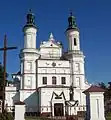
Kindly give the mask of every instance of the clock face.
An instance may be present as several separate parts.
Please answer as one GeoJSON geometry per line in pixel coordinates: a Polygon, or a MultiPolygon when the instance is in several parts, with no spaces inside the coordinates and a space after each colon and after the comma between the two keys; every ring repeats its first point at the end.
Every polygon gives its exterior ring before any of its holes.
{"type": "Polygon", "coordinates": [[[53,61],[52,66],[55,67],[56,65],[55,61],[54,63],[53,61]]]}

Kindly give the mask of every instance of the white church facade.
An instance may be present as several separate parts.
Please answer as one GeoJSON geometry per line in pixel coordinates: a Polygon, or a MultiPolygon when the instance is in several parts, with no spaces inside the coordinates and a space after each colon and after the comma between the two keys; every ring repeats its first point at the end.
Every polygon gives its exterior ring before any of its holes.
{"type": "Polygon", "coordinates": [[[29,112],[37,112],[41,114],[50,114],[53,116],[63,116],[67,114],[71,115],[74,114],[74,109],[76,109],[75,112],[80,111],[84,111],[85,109],[84,107],[86,104],[85,94],[83,93],[82,92],[91,86],[86,82],[84,64],[85,63],[84,59],[84,55],[80,48],[80,41],[79,30],[77,26],[75,21],[75,17],[71,14],[68,19],[68,27],[66,30],[65,34],[68,41],[68,51],[64,53],[63,50],[63,46],[59,41],[55,40],[53,34],[51,33],[47,41],[42,41],[40,45],[40,48],[36,48],[36,42],[37,34],[38,30],[35,24],[35,18],[34,14],[30,11],[27,15],[27,20],[26,24],[23,28],[24,38],[24,47],[20,52],[20,75],[14,76],[15,78],[19,77],[20,82],[20,86],[19,87],[11,86],[7,86],[6,89],[5,99],[6,98],[5,104],[9,107],[9,111],[12,109],[11,106],[13,106],[15,102],[20,101],[25,103],[27,107],[26,106],[26,111],[29,112]]]}

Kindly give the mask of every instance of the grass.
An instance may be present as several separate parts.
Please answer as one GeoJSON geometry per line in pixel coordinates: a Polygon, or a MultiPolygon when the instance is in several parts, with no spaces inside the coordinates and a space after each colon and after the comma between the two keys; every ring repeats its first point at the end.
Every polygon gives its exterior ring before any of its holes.
{"type": "Polygon", "coordinates": [[[109,113],[107,113],[106,116],[106,120],[111,120],[111,112],[109,113]]]}
{"type": "Polygon", "coordinates": [[[24,120],[49,120],[49,118],[41,117],[36,117],[32,116],[34,117],[31,116],[30,117],[26,117],[26,119],[24,120]]]}
{"type": "MultiPolygon", "coordinates": [[[[36,117],[32,116],[34,117],[30,116],[28,118],[27,116],[25,120],[50,120],[47,118],[38,117],[34,116],[36,117]]],[[[106,120],[111,120],[111,112],[109,113],[107,113],[106,116],[106,120]]]]}

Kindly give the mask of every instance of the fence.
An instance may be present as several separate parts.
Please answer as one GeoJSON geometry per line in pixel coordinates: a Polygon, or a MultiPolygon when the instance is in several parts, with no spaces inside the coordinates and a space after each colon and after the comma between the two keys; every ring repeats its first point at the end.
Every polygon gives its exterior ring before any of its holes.
{"type": "MultiPolygon", "coordinates": [[[[60,120],[58,119],[63,120],[84,120],[84,119],[86,115],[86,106],[77,106],[79,107],[75,106],[77,107],[71,106],[73,107],[59,106],[55,106],[57,107],[51,106],[38,106],[40,107],[34,106],[26,106],[26,110],[25,117],[26,120],[60,120]]],[[[15,112],[14,114],[15,110],[15,107],[13,106],[6,106],[6,110],[11,113],[11,114],[14,118],[15,112]]]]}
{"type": "Polygon", "coordinates": [[[25,115],[26,119],[30,120],[37,119],[49,119],[53,120],[51,119],[55,120],[59,119],[64,120],[71,120],[69,119],[78,120],[83,120],[85,118],[86,114],[86,106],[73,107],[72,105],[72,107],[60,106],[55,107],[53,106],[40,106],[37,110],[36,106],[26,106],[26,113],[25,115]]]}

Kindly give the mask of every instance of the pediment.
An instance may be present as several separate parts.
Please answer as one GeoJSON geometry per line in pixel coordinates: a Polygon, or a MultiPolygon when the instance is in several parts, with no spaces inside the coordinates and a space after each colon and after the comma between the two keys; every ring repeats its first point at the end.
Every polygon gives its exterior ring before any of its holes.
{"type": "Polygon", "coordinates": [[[54,38],[52,32],[49,37],[49,39],[50,40],[41,42],[40,47],[41,48],[58,48],[62,47],[60,42],[56,42],[54,38]]]}
{"type": "Polygon", "coordinates": [[[40,48],[60,48],[61,47],[57,42],[53,41],[46,41],[45,43],[45,41],[41,43],[40,48]]]}

